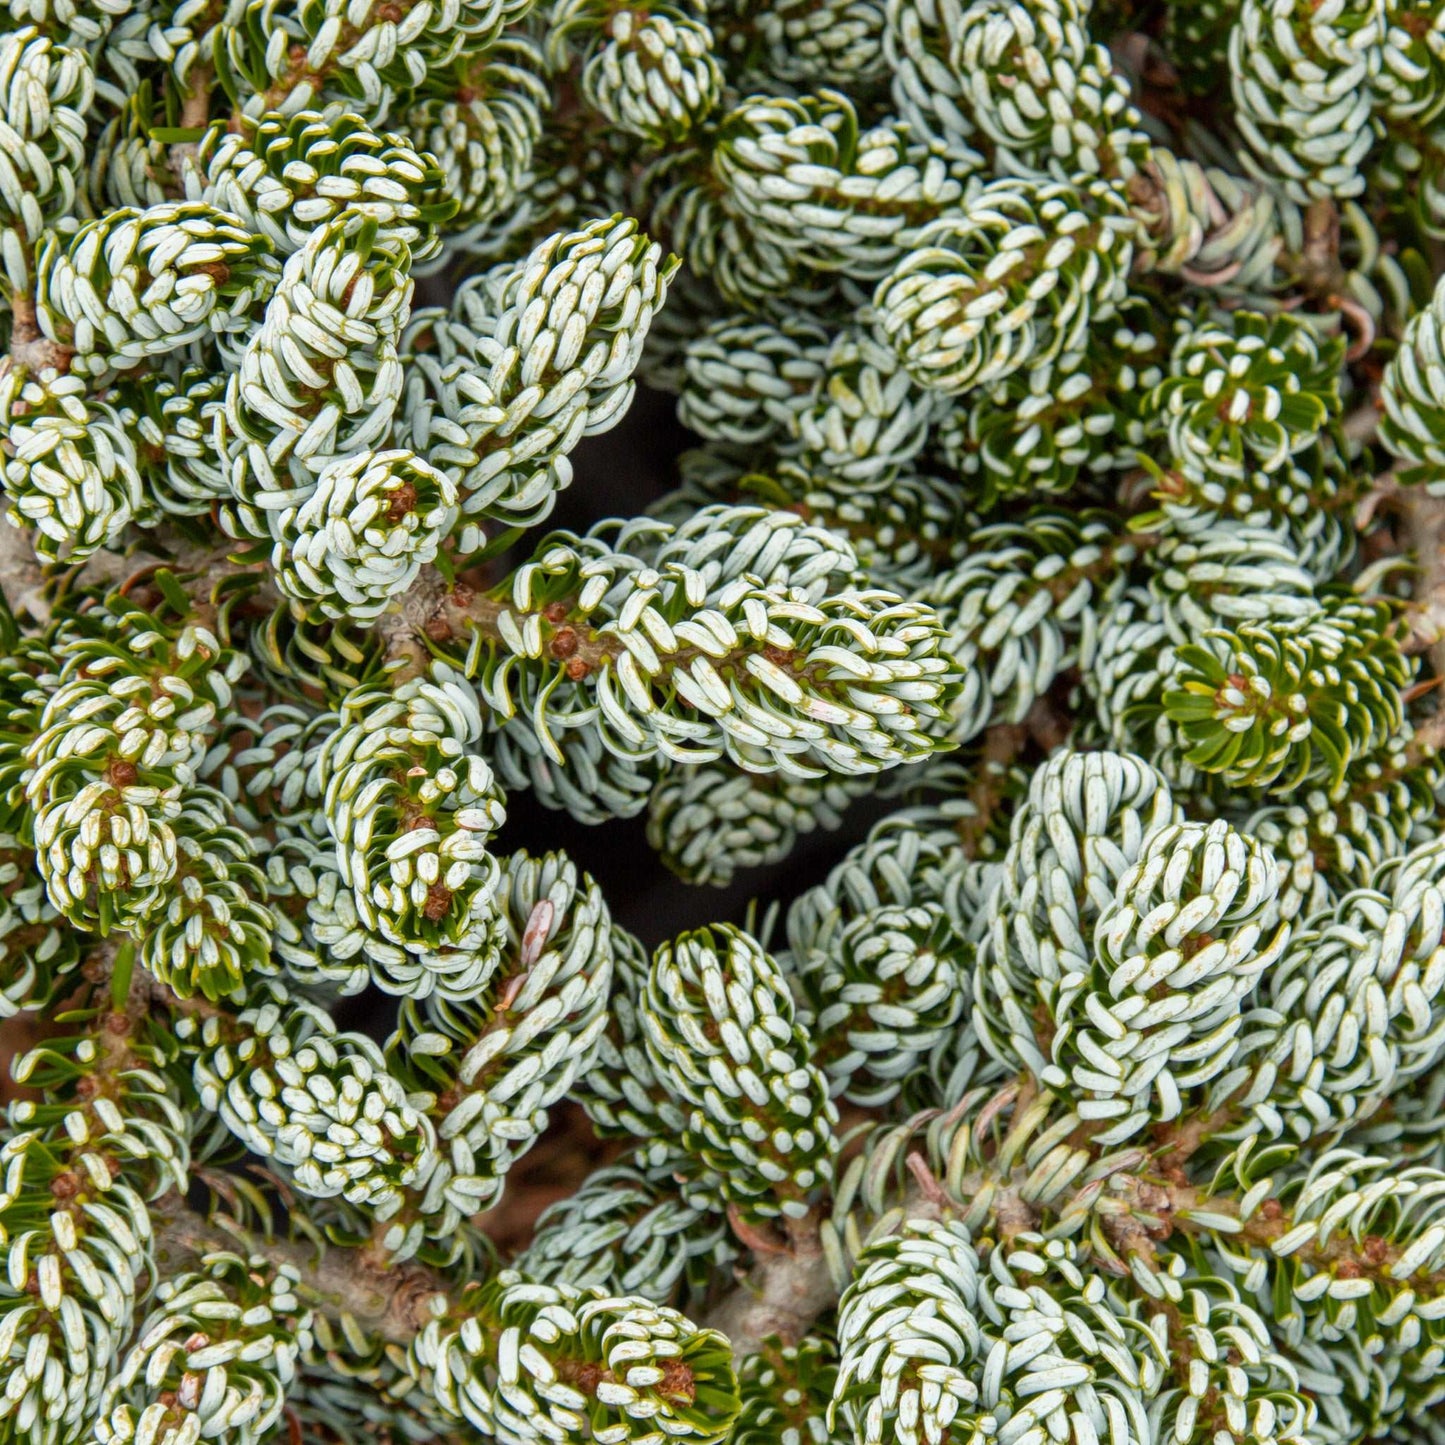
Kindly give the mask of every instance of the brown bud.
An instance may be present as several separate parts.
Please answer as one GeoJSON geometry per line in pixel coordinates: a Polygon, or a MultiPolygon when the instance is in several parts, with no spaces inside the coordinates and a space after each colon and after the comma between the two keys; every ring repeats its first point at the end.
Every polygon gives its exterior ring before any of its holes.
{"type": "Polygon", "coordinates": [[[51,1183],[50,1188],[53,1197],[58,1201],[67,1201],[74,1198],[80,1192],[81,1184],[79,1177],[72,1171],[67,1170],[58,1175],[51,1183]]]}
{"type": "Polygon", "coordinates": [[[694,1402],[696,1394],[695,1377],[690,1367],[684,1362],[675,1358],[662,1361],[663,1379],[657,1387],[660,1394],[669,1399],[683,1402],[690,1405],[694,1402]]]}
{"type": "Polygon", "coordinates": [[[138,777],[138,770],[135,764],[127,760],[118,759],[112,761],[106,769],[106,777],[110,784],[117,788],[124,788],[134,785],[138,777]]]}
{"type": "Polygon", "coordinates": [[[387,513],[388,519],[394,523],[399,522],[402,518],[415,510],[419,499],[417,489],[413,483],[406,481],[392,491],[387,513]]]}
{"type": "Polygon", "coordinates": [[[595,1363],[579,1361],[571,1364],[562,1372],[567,1380],[586,1396],[594,1396],[598,1387],[610,1374],[603,1366],[595,1363]]]}

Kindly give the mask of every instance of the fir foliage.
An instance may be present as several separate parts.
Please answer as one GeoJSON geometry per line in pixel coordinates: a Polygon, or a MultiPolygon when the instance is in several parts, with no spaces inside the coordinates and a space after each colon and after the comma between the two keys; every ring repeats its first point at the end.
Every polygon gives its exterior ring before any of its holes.
{"type": "Polygon", "coordinates": [[[1445,346],[1445,5],[1439,0],[640,0],[7,0],[0,41],[0,1006],[11,1079],[0,1138],[0,1440],[18,1445],[467,1445],[1340,1445],[1441,1440],[1445,1414],[1445,346]],[[634,937],[577,856],[514,838],[523,792],[611,847],[625,818],[693,908],[839,839],[811,885],[634,937]],[[637,516],[597,517],[577,451],[626,417],[642,386],[670,392],[689,441],[661,497],[627,474],[637,516]],[[589,1174],[549,1150],[590,1125],[589,1174]],[[550,1203],[511,1231],[534,1170],[550,1203]]]}

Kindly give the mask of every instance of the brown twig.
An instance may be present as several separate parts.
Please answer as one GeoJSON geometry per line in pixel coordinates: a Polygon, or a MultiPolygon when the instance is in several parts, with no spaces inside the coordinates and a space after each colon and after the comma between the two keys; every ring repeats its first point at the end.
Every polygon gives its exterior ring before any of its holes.
{"type": "Polygon", "coordinates": [[[179,118],[181,129],[197,129],[205,127],[210,119],[211,90],[214,83],[214,68],[209,64],[198,62],[191,67],[188,78],[190,88],[181,106],[179,118]]]}
{"type": "Polygon", "coordinates": [[[1376,401],[1368,401],[1346,414],[1341,424],[1341,431],[1346,439],[1363,445],[1371,444],[1377,437],[1381,415],[1381,408],[1376,401]]]}
{"type": "MultiPolygon", "coordinates": [[[[161,526],[150,534],[156,550],[100,550],[75,567],[68,580],[73,588],[116,588],[163,567],[188,577],[187,589],[202,609],[219,582],[241,574],[251,574],[263,579],[258,595],[267,604],[279,600],[267,568],[233,561],[234,547],[202,547],[161,526]]],[[[35,555],[29,531],[10,522],[6,505],[0,502],[0,590],[15,616],[27,617],[42,625],[50,621],[52,608],[46,585],[47,571],[35,555]]]]}
{"type": "Polygon", "coordinates": [[[73,354],[72,349],[43,335],[39,327],[36,307],[33,297],[28,293],[17,291],[11,297],[12,324],[8,362],[0,362],[22,368],[29,373],[51,369],[67,371],[73,354]]]}
{"type": "Polygon", "coordinates": [[[1419,573],[1414,601],[1407,615],[1409,627],[1406,651],[1427,652],[1435,675],[1445,676],[1445,498],[1432,496],[1424,487],[1400,487],[1390,497],[1404,521],[1410,548],[1414,552],[1419,573]]]}
{"type": "Polygon", "coordinates": [[[980,761],[966,793],[974,811],[955,825],[960,846],[968,859],[977,858],[992,821],[994,811],[1005,795],[1009,767],[1025,748],[1029,735],[1027,724],[998,724],[985,730],[980,761]]]}
{"type": "Polygon", "coordinates": [[[1035,699],[1024,721],[1029,736],[1036,746],[1046,753],[1050,753],[1065,744],[1073,730],[1074,720],[1045,693],[1035,699]]]}
{"type": "MultiPolygon", "coordinates": [[[[0,509],[0,588],[12,613],[19,619],[30,617],[42,625],[50,620],[50,607],[45,595],[45,572],[35,553],[30,532],[12,522],[7,506],[0,509]]],[[[0,361],[0,368],[7,363],[0,361]]]]}
{"type": "Polygon", "coordinates": [[[729,1204],[726,1213],[729,1224],[736,1238],[757,1256],[783,1255],[791,1253],[790,1246],[770,1231],[746,1219],[736,1204],[729,1204]]]}
{"type": "Polygon", "coordinates": [[[950,1202],[942,1185],[929,1167],[923,1155],[917,1151],[912,1151],[906,1156],[905,1164],[915,1181],[922,1196],[941,1210],[948,1207],[950,1202]]]}
{"type": "Polygon", "coordinates": [[[436,1273],[416,1264],[371,1268],[360,1249],[323,1248],[309,1243],[271,1239],[256,1240],[240,1229],[205,1220],[175,1195],[168,1195],[153,1207],[156,1263],[169,1275],[174,1275],[208,1253],[220,1250],[260,1254],[274,1263],[294,1268],[307,1301],[335,1318],[350,1316],[365,1330],[392,1344],[408,1344],[425,1324],[446,1310],[451,1298],[447,1283],[436,1273]]]}
{"type": "Polygon", "coordinates": [[[739,1360],[758,1352],[765,1339],[775,1336],[794,1344],[838,1298],[815,1228],[813,1232],[794,1239],[791,1250],[759,1256],[748,1274],[703,1322],[727,1335],[739,1360]]]}
{"type": "Polygon", "coordinates": [[[1403,491],[1393,471],[1389,471],[1377,477],[1369,490],[1359,497],[1353,508],[1353,523],[1357,530],[1364,531],[1371,525],[1379,511],[1390,508],[1403,491]]]}
{"type": "Polygon", "coordinates": [[[1341,233],[1339,210],[1332,198],[1318,198],[1309,203],[1303,214],[1303,240],[1297,260],[1297,277],[1306,291],[1318,297],[1340,292],[1344,287],[1347,277],[1339,258],[1341,233]]]}
{"type": "Polygon", "coordinates": [[[1440,705],[1433,714],[1416,728],[1406,749],[1407,764],[1418,763],[1434,753],[1445,749],[1445,705],[1440,705]]]}
{"type": "MultiPolygon", "coordinates": [[[[214,66],[198,60],[191,68],[187,77],[189,88],[181,104],[179,115],[179,127],[186,130],[201,131],[207,127],[211,119],[211,101],[215,78],[214,66]]],[[[175,184],[183,189],[185,172],[195,163],[200,144],[195,141],[180,141],[167,146],[167,161],[175,184]]]]}

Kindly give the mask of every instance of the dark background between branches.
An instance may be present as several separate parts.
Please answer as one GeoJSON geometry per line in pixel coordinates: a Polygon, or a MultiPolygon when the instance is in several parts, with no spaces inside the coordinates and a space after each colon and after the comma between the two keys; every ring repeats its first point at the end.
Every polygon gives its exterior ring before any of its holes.
{"type": "MultiPolygon", "coordinates": [[[[739,873],[728,889],[688,886],[664,867],[645,841],[646,815],[590,827],[576,823],[569,815],[540,807],[529,791],[508,794],[508,822],[497,842],[499,852],[522,848],[534,852],[561,849],[598,880],[615,918],[650,947],[684,930],[717,921],[743,922],[750,900],[757,899],[761,908],[776,900],[784,905],[801,890],[821,880],[845,850],[896,804],[867,798],[850,810],[841,831],[806,834],[783,864],[739,873]]],[[[584,441],[572,455],[577,477],[562,495],[548,526],[580,531],[602,518],[637,516],[676,484],[676,456],[698,440],[675,420],[673,396],[641,388],[627,418],[612,431],[584,441]]],[[[775,929],[774,946],[782,947],[775,929]]]]}

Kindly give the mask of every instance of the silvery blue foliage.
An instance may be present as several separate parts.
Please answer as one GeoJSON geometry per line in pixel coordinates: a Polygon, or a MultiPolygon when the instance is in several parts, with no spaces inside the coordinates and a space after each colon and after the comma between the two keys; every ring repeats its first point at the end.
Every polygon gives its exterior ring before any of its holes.
{"type": "Polygon", "coordinates": [[[1445,622],[1445,5],[1439,0],[735,0],[229,0],[6,0],[0,32],[0,1013],[12,1062],[0,1157],[0,1436],[19,1445],[316,1445],[375,1438],[415,1445],[1343,1445],[1440,1439],[1445,1397],[1445,766],[1440,761],[1445,622]],[[622,927],[595,877],[652,868],[645,841],[672,873],[622,927]],[[567,857],[522,794],[592,832],[567,857]],[[643,436],[665,391],[688,438],[643,436]],[[653,390],[605,463],[583,449],[626,417],[653,390]],[[602,465],[630,516],[597,516],[602,465]]]}

